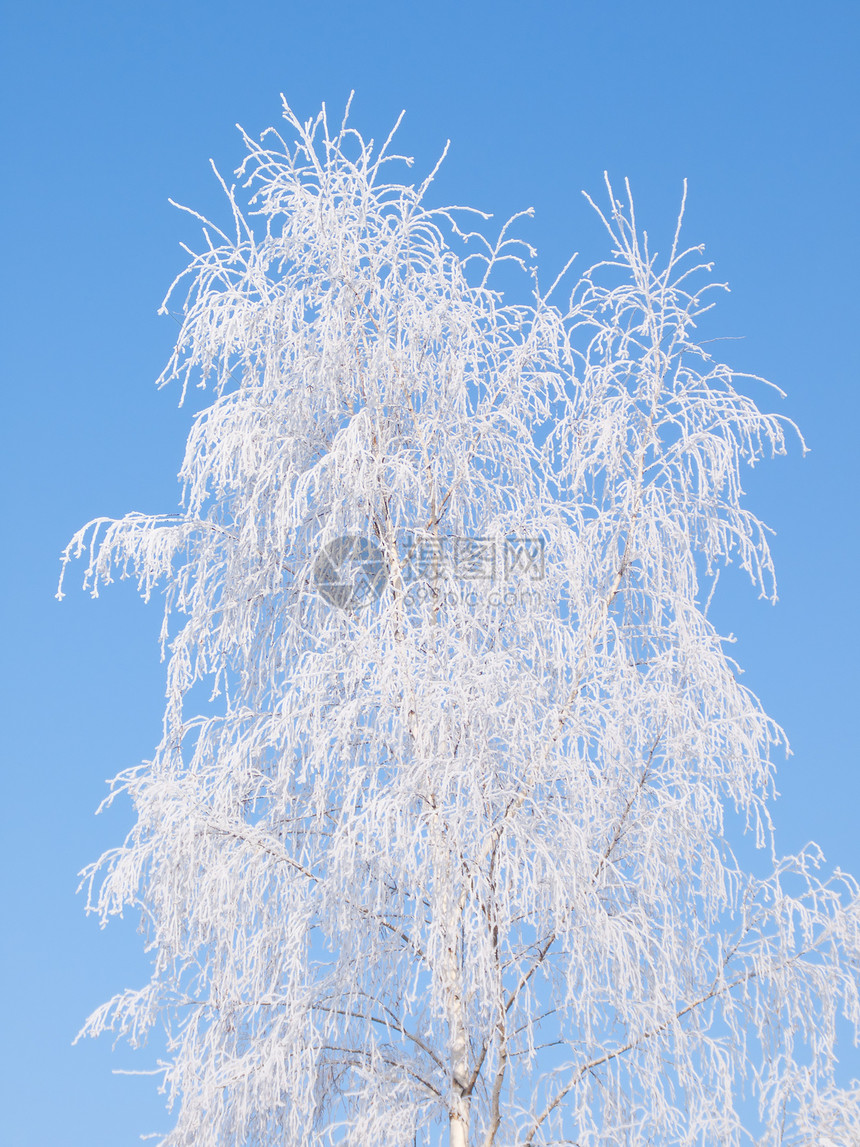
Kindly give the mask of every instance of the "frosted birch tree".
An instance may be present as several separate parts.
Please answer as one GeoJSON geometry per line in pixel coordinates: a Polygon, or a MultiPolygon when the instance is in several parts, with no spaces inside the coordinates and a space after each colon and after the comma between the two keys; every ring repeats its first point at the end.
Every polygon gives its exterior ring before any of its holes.
{"type": "Polygon", "coordinates": [[[740,377],[696,345],[696,319],[709,305],[709,267],[678,238],[663,259],[650,250],[627,193],[597,212],[609,236],[608,259],[571,286],[524,291],[529,305],[508,304],[494,285],[500,263],[530,264],[534,253],[478,213],[425,205],[432,174],[420,186],[388,181],[396,156],[321,116],[303,124],[285,104],[286,130],[251,139],[235,185],[223,184],[233,219],[225,231],[202,218],[204,241],[167,297],[181,300],[181,333],[161,381],[211,388],[212,402],[195,417],[180,475],[185,493],[178,513],[93,521],[71,541],[65,560],[85,554],[91,592],[118,576],[135,578],[143,595],[163,594],[167,691],[162,740],[152,760],[117,776],[111,793],[129,796],[137,820],[127,839],[85,872],[91,907],[105,920],[129,906],[140,909],[152,958],[152,980],[97,1009],[83,1030],[144,1042],[155,1024],[167,1032],[163,1079],[175,1119],[163,1147],[484,1145],[850,1144],[860,1142],[860,1086],[837,1085],[836,1032],[860,1026],[858,886],[844,873],[822,878],[816,848],[782,860],[774,853],[768,809],[784,737],[743,684],[706,607],[720,568],[738,562],[762,596],[775,596],[765,528],[742,501],[741,466],[784,451],[793,428],[749,397],[762,382],[740,377]],[[728,842],[727,816],[745,826],[770,859],[759,876],[743,871],[728,842]]]}

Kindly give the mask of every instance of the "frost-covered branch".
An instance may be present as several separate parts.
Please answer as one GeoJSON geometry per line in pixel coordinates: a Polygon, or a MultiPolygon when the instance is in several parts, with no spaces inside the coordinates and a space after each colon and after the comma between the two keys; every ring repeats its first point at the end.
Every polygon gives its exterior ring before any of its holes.
{"type": "Polygon", "coordinates": [[[560,306],[561,278],[543,293],[515,219],[494,233],[484,213],[428,206],[434,172],[416,186],[394,181],[390,135],[381,151],[324,113],[304,123],[285,105],[286,130],[251,139],[234,183],[223,179],[228,223],[203,220],[203,239],[165,301],[181,320],[176,347],[160,381],[210,393],[188,434],[179,513],[97,520],[75,535],[62,560],[83,559],[88,590],[131,577],[145,598],[163,595],[167,693],[162,739],[152,760],[117,777],[108,800],[125,793],[137,818],[127,840],[82,874],[100,920],[139,908],[152,962],[152,982],[97,1009],[84,1031],[113,1031],[140,1046],[157,1024],[166,1030],[165,1090],[177,1117],[162,1147],[260,1147],[264,1144],[522,1147],[522,1143],[814,1145],[849,1142],[860,1124],[857,1087],[842,1087],[834,1052],[839,1025],[860,1029],[858,888],[847,876],[819,879],[814,849],[776,864],[769,878],[745,876],[725,840],[729,810],[773,853],[769,804],[784,736],[744,685],[702,598],[723,565],[738,563],[762,596],[776,596],[767,529],[743,501],[742,468],[784,450],[792,424],[757,407],[745,377],[710,357],[695,330],[714,286],[699,247],[682,249],[680,227],[663,259],[607,181],[610,258],[583,274],[560,306]],[[522,299],[508,302],[494,285],[499,267],[524,270],[522,299]],[[343,555],[360,555],[334,589],[329,574],[343,555]]]}

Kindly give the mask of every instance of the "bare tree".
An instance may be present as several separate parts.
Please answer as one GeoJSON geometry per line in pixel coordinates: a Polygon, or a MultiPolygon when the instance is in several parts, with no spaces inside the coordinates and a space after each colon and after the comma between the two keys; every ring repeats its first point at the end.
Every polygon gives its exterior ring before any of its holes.
{"type": "Polygon", "coordinates": [[[786,422],[759,409],[738,377],[693,341],[710,268],[676,239],[662,263],[607,182],[610,259],[582,276],[563,307],[535,285],[530,305],[507,305],[492,283],[503,260],[527,264],[534,252],[509,237],[466,233],[464,209],[431,210],[423,203],[432,175],[417,187],[387,181],[390,139],[377,151],[346,124],[331,132],[324,113],[304,125],[285,104],[288,132],[249,139],[237,186],[224,186],[234,217],[230,234],[204,219],[204,249],[190,258],[178,345],[162,379],[214,387],[188,438],[181,513],[94,521],[71,541],[65,559],[89,553],[86,583],[93,593],[118,572],[164,594],[168,686],[163,739],[153,760],[118,776],[111,794],[128,793],[138,818],[127,840],[86,872],[91,907],[105,919],[130,904],[141,908],[154,961],[151,982],[100,1007],[83,1030],[120,1032],[139,1045],[157,1022],[168,1032],[164,1085],[179,1114],[163,1145],[386,1144],[843,1144],[860,1142],[860,1089],[839,1090],[835,1075],[836,1028],[846,1019],[858,1030],[858,886],[842,873],[821,882],[816,848],[783,860],[774,856],[768,806],[782,734],[743,685],[703,602],[725,562],[738,561],[764,596],[775,595],[764,525],[741,503],[740,466],[785,449],[786,422]],[[742,872],[726,839],[725,812],[733,809],[774,859],[765,879],[742,872]]]}

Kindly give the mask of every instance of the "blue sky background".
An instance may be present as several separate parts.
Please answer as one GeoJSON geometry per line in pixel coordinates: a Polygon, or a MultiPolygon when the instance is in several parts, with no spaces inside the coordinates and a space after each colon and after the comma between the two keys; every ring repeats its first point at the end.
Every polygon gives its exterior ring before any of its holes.
{"type": "MultiPolygon", "coordinates": [[[[3,1141],[15,1147],[123,1147],[168,1124],[151,1079],[111,1075],[111,1068],[150,1064],[106,1040],[69,1045],[88,1012],[115,991],[144,981],[147,966],[131,919],[101,932],[74,894],[77,870],[125,834],[127,808],[93,819],[107,777],[147,756],[158,739],[163,683],[155,641],[161,616],[121,584],[94,603],[76,590],[81,570],[73,569],[66,601],[54,601],[59,552],[73,531],[94,515],[174,509],[177,465],[195,402],[178,411],[178,393],[153,388],[177,329],[155,309],[184,259],[178,241],[197,241],[194,225],[167,204],[168,195],[207,212],[222,208],[208,157],[227,172],[242,158],[235,121],[256,133],[277,120],[281,90],[304,117],[325,101],[336,114],[355,87],[354,124],[379,140],[406,107],[400,145],[426,172],[450,136],[452,148],[432,196],[505,214],[535,206],[523,233],[538,247],[546,281],[576,249],[584,266],[606,252],[602,230],[578,192],[601,192],[603,171],[632,180],[639,216],[657,237],[671,230],[684,176],[691,181],[686,238],[702,242],[733,293],[722,298],[708,332],[744,338],[721,347],[728,362],[778,382],[789,398],[761,397],[800,423],[812,451],[761,467],[748,476],[749,505],[774,526],[781,602],[769,607],[738,577],[724,578],[715,608],[722,629],[734,632],[745,679],[790,734],[795,756],[781,771],[776,816],[782,852],[817,839],[831,863],[860,874],[857,765],[858,181],[857,133],[860,7],[854,0],[801,3],[784,0],[531,3],[260,2],[29,3],[6,4],[3,74],[3,463],[3,862],[3,1141]]],[[[848,1050],[844,1066],[860,1074],[860,1052],[848,1050]]]]}

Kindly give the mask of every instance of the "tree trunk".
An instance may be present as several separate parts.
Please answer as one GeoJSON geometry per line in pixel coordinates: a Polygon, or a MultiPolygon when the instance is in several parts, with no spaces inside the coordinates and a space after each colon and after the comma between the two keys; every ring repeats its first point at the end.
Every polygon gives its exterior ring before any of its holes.
{"type": "Polygon", "coordinates": [[[449,1147],[468,1147],[468,1107],[465,1114],[451,1114],[449,1125],[449,1147]]]}

